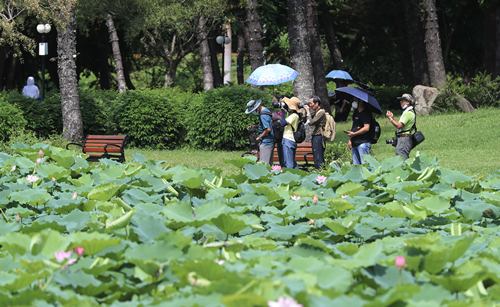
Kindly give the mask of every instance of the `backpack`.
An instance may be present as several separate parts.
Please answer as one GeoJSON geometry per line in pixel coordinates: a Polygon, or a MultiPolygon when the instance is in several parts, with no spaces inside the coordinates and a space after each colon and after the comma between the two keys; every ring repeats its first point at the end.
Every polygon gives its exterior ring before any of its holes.
{"type": "Polygon", "coordinates": [[[369,134],[370,138],[370,143],[372,144],[376,144],[381,134],[381,129],[379,124],[375,119],[374,117],[371,118],[369,134]]]}
{"type": "Polygon", "coordinates": [[[293,133],[294,139],[296,143],[301,143],[305,140],[306,136],[306,133],[304,125],[299,115],[297,130],[293,129],[293,125],[291,126],[293,133]]]}
{"type": "Polygon", "coordinates": [[[325,139],[325,141],[332,142],[335,140],[336,132],[336,125],[334,119],[330,114],[325,112],[326,120],[326,124],[322,135],[325,139]]]}
{"type": "MultiPolygon", "coordinates": [[[[273,138],[276,143],[282,141],[284,131],[284,127],[281,126],[281,115],[277,113],[279,112],[273,111],[272,113],[270,112],[264,111],[260,113],[263,114],[270,115],[272,119],[272,134],[273,138]]],[[[259,117],[259,122],[260,120],[260,115],[259,117]]]]}

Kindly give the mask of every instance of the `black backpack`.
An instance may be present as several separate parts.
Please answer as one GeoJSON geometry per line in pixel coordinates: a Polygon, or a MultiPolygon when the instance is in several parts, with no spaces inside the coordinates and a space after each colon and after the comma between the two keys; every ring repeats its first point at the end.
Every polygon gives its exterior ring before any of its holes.
{"type": "Polygon", "coordinates": [[[306,136],[305,126],[304,125],[299,115],[297,130],[293,129],[293,125],[291,126],[292,128],[294,138],[296,143],[301,143],[305,140],[306,136]]]}
{"type": "Polygon", "coordinates": [[[370,140],[371,144],[376,144],[381,134],[381,129],[379,124],[375,119],[372,115],[369,132],[370,140]]]}
{"type": "MultiPolygon", "coordinates": [[[[270,115],[272,119],[272,131],[271,131],[273,138],[275,142],[281,142],[283,137],[284,129],[285,128],[281,126],[281,115],[277,114],[279,113],[275,111],[271,112],[263,111],[260,114],[270,115]]],[[[261,119],[259,115],[259,120],[261,123],[261,119]]]]}

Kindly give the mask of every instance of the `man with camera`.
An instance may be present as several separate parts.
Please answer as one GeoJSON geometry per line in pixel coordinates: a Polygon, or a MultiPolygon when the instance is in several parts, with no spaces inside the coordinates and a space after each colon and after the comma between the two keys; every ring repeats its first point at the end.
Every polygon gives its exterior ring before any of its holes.
{"type": "Polygon", "coordinates": [[[372,114],[366,102],[354,96],[352,105],[354,109],[352,127],[350,131],[343,130],[349,137],[347,148],[352,151],[353,163],[355,165],[360,165],[366,163],[363,159],[363,154],[370,154],[371,145],[370,132],[369,134],[372,114]]]}
{"type": "Polygon", "coordinates": [[[321,106],[321,99],[317,96],[312,96],[309,100],[309,104],[304,106],[305,111],[306,109],[308,123],[313,126],[312,139],[311,141],[313,150],[314,161],[314,165],[316,169],[320,169],[323,165],[325,161],[324,160],[325,141],[323,136],[323,132],[325,128],[326,124],[326,119],[325,110],[321,106]],[[315,112],[314,116],[311,120],[311,109],[315,112]]]}
{"type": "Polygon", "coordinates": [[[247,103],[247,110],[244,112],[247,114],[252,114],[259,117],[259,125],[251,125],[247,129],[258,128],[258,135],[256,139],[259,143],[260,157],[259,161],[267,163],[271,165],[273,164],[273,157],[274,141],[272,135],[273,131],[272,124],[272,114],[269,109],[261,105],[261,100],[256,101],[252,100],[247,103]]]}
{"type": "Polygon", "coordinates": [[[397,128],[396,135],[392,142],[388,141],[386,143],[392,143],[395,147],[395,151],[396,155],[402,156],[404,160],[408,159],[411,150],[413,146],[411,135],[411,130],[415,123],[416,115],[413,109],[414,99],[410,94],[405,93],[400,97],[396,97],[400,102],[401,107],[404,111],[399,120],[395,122],[393,113],[387,110],[386,117],[391,121],[389,122],[397,128]]]}

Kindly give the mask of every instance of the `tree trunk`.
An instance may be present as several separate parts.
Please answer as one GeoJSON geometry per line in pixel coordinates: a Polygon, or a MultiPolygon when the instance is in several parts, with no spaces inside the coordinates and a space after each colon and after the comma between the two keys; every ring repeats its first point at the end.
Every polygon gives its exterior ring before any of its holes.
{"type": "Polygon", "coordinates": [[[238,18],[238,30],[237,37],[238,41],[237,48],[237,81],[239,85],[245,84],[244,83],[244,74],[243,65],[244,57],[245,45],[244,28],[245,26],[243,20],[240,18],[238,18]]]}
{"type": "Polygon", "coordinates": [[[211,64],[214,83],[214,88],[218,88],[221,87],[222,83],[222,76],[217,57],[217,49],[218,45],[215,40],[215,31],[210,31],[209,35],[210,39],[208,39],[208,43],[210,51],[211,57],[211,64]]]}
{"type": "Polygon", "coordinates": [[[292,68],[298,71],[299,73],[293,83],[294,89],[294,95],[299,98],[301,102],[307,102],[312,94],[314,93],[313,74],[313,70],[311,64],[311,59],[309,49],[307,26],[307,0],[288,0],[288,14],[287,18],[288,26],[288,33],[292,68]]]}
{"type": "Polygon", "coordinates": [[[108,60],[109,50],[108,46],[109,42],[108,35],[108,31],[107,27],[102,23],[99,31],[100,41],[99,56],[100,54],[99,61],[99,78],[101,89],[105,90],[109,90],[110,88],[109,61],[108,60]]]}
{"type": "MultiPolygon", "coordinates": [[[[126,84],[126,88],[130,90],[135,90],[135,87],[132,82],[130,78],[130,56],[128,56],[127,51],[127,46],[124,40],[122,39],[123,40],[119,40],[119,47],[123,56],[123,66],[124,76],[126,84]]],[[[118,38],[119,36],[123,37],[123,33],[117,31],[118,38]]]]}
{"type": "Polygon", "coordinates": [[[200,42],[199,50],[202,69],[203,77],[204,90],[207,91],[213,88],[214,84],[213,80],[213,76],[211,62],[211,56],[207,38],[207,32],[205,26],[206,22],[203,16],[199,19],[198,27],[199,31],[197,37],[200,42]]]}
{"type": "Polygon", "coordinates": [[[403,1],[405,8],[406,29],[408,34],[408,42],[413,68],[413,75],[415,84],[420,85],[431,86],[426,50],[424,45],[425,35],[423,24],[420,17],[418,6],[419,0],[406,0],[408,1],[403,1]]]}
{"type": "Polygon", "coordinates": [[[259,67],[264,65],[263,48],[262,43],[261,26],[259,20],[259,15],[257,5],[258,5],[257,0],[248,0],[246,8],[247,17],[246,22],[246,26],[244,27],[245,35],[249,52],[250,63],[252,72],[259,67]]]}
{"type": "Polygon", "coordinates": [[[175,82],[176,74],[177,69],[180,62],[180,60],[177,56],[177,58],[169,63],[166,64],[168,64],[167,69],[168,69],[168,73],[165,76],[165,88],[175,86],[175,82]]]}
{"type": "Polygon", "coordinates": [[[330,113],[329,102],[326,85],[324,64],[322,54],[321,42],[319,33],[317,12],[316,5],[316,0],[308,0],[307,14],[308,16],[307,22],[310,45],[310,50],[311,60],[314,76],[314,83],[315,93],[321,100],[321,107],[330,113]]]}
{"type": "Polygon", "coordinates": [[[0,46],[0,91],[3,90],[4,85],[3,78],[5,71],[5,67],[6,51],[7,51],[5,46],[0,46]]]}
{"type": "Polygon", "coordinates": [[[330,12],[326,6],[323,6],[323,11],[321,15],[321,20],[322,20],[325,33],[325,37],[328,48],[329,49],[331,58],[333,62],[333,70],[345,70],[343,62],[342,55],[335,37],[335,32],[333,26],[333,16],[330,12]]]}
{"type": "Polygon", "coordinates": [[[126,84],[125,77],[120,49],[118,35],[114,23],[112,16],[108,12],[106,22],[111,40],[111,43],[113,52],[113,56],[115,64],[115,68],[117,76],[118,87],[119,93],[126,93],[126,84]]]}
{"type": "Polygon", "coordinates": [[[15,72],[17,68],[17,57],[14,55],[12,55],[11,58],[11,63],[9,68],[9,72],[7,78],[6,86],[6,90],[9,91],[13,89],[13,84],[15,76],[15,72]]]}
{"type": "Polygon", "coordinates": [[[75,4],[69,7],[70,21],[65,29],[57,28],[58,72],[60,85],[61,103],[63,122],[63,138],[68,141],[77,142],[83,140],[83,126],[79,101],[77,76],[76,71],[76,40],[75,4]]]}
{"type": "Polygon", "coordinates": [[[495,19],[496,24],[495,29],[496,27],[496,37],[495,42],[496,40],[495,57],[495,77],[500,75],[500,7],[497,7],[495,13],[496,14],[495,19]]]}
{"type": "Polygon", "coordinates": [[[438,86],[446,82],[446,73],[444,65],[442,48],[441,47],[441,41],[439,35],[439,28],[435,0],[423,0],[425,7],[424,17],[425,39],[425,46],[427,55],[429,70],[430,81],[433,86],[438,86]]]}
{"type": "Polygon", "coordinates": [[[496,40],[496,13],[489,11],[484,11],[484,17],[483,21],[484,27],[483,39],[484,45],[484,64],[486,73],[492,76],[493,80],[496,76],[496,40]]]}

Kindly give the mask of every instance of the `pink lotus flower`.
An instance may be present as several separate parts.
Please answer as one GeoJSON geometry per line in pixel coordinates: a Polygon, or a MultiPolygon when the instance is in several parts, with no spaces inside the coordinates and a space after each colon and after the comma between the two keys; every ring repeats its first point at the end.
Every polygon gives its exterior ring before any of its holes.
{"type": "Polygon", "coordinates": [[[36,163],[40,163],[42,160],[42,158],[38,158],[37,160],[36,158],[36,163]]]}
{"type": "Polygon", "coordinates": [[[341,198],[346,198],[350,195],[341,195],[341,198]]]}
{"type": "Polygon", "coordinates": [[[291,199],[296,200],[298,200],[302,197],[301,196],[293,195],[292,197],[291,195],[291,199]]]}
{"type": "Polygon", "coordinates": [[[319,175],[316,179],[316,181],[319,183],[317,184],[321,184],[326,181],[328,177],[321,175],[319,175]]]}
{"type": "Polygon", "coordinates": [[[280,296],[277,302],[272,301],[268,301],[267,303],[269,307],[303,307],[303,305],[302,304],[298,304],[298,302],[293,299],[289,297],[288,298],[284,298],[280,296]]]}
{"type": "Polygon", "coordinates": [[[39,180],[39,177],[36,175],[28,175],[26,178],[27,181],[31,183],[33,183],[39,180]]]}
{"type": "Polygon", "coordinates": [[[59,252],[55,252],[55,256],[57,261],[60,262],[61,262],[65,259],[69,258],[71,255],[71,251],[65,252],[66,251],[63,251],[59,252]]]}
{"type": "Polygon", "coordinates": [[[280,171],[282,172],[281,166],[279,165],[274,165],[271,167],[273,172],[280,171]]]}
{"type": "Polygon", "coordinates": [[[318,201],[318,196],[315,194],[313,198],[313,203],[315,203],[315,205],[318,201]]]}
{"type": "Polygon", "coordinates": [[[312,225],[314,224],[314,219],[310,219],[309,223],[307,224],[312,225]]]}
{"type": "Polygon", "coordinates": [[[217,261],[218,264],[221,265],[226,261],[224,260],[221,260],[217,261]]]}
{"type": "Polygon", "coordinates": [[[73,250],[75,253],[76,254],[80,257],[83,256],[84,252],[84,247],[74,247],[73,250]]]}
{"type": "Polygon", "coordinates": [[[20,217],[18,213],[15,218],[17,223],[18,222],[20,221],[20,217]]]}
{"type": "Polygon", "coordinates": [[[52,176],[52,181],[55,182],[57,180],[53,177],[52,176]]]}
{"type": "Polygon", "coordinates": [[[44,154],[42,149],[40,149],[39,154],[39,155],[43,157],[44,154]]]}
{"type": "Polygon", "coordinates": [[[403,256],[397,256],[395,262],[395,266],[396,266],[398,270],[404,270],[407,266],[405,259],[403,256]]]}
{"type": "Polygon", "coordinates": [[[14,172],[16,169],[16,165],[12,165],[14,166],[11,168],[10,172],[14,172]]]}
{"type": "Polygon", "coordinates": [[[72,194],[72,199],[76,199],[77,197],[77,192],[74,192],[73,196],[72,194]]]}

